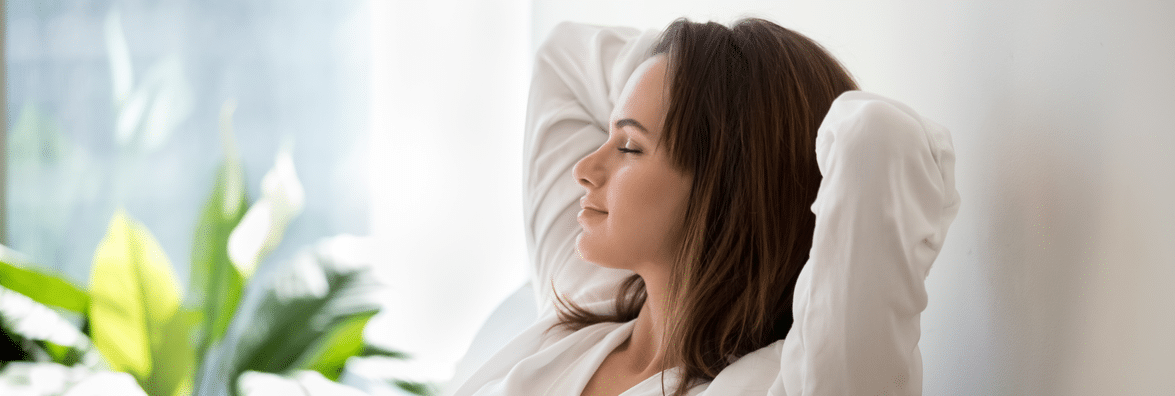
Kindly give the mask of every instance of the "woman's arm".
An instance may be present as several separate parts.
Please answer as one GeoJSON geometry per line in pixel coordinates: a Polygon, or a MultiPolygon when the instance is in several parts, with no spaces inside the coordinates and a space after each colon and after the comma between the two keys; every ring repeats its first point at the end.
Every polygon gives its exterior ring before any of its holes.
{"type": "Polygon", "coordinates": [[[940,250],[948,228],[957,213],[961,201],[954,185],[954,150],[948,130],[922,118],[902,103],[856,90],[842,95],[834,102],[818,133],[817,158],[823,177],[812,211],[816,214],[816,226],[810,258],[797,281],[793,307],[794,323],[782,346],[781,372],[771,394],[802,395],[921,395],[922,365],[918,343],[920,336],[920,314],[928,304],[924,280],[940,250]]]}
{"type": "Polygon", "coordinates": [[[553,311],[552,283],[557,291],[577,303],[584,304],[612,299],[617,284],[632,272],[604,268],[582,261],[578,256],[574,240],[581,231],[576,216],[584,189],[572,178],[572,169],[579,160],[599,147],[607,138],[608,119],[622,89],[635,68],[646,59],[657,32],[618,27],[603,27],[566,22],[555,27],[537,51],[527,111],[524,145],[524,215],[526,239],[532,272],[531,277],[540,317],[553,311]]]}

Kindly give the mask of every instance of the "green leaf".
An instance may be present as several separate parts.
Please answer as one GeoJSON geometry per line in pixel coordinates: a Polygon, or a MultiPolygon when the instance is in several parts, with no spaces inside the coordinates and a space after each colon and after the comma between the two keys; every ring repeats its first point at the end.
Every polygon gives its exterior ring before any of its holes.
{"type": "Polygon", "coordinates": [[[403,380],[395,380],[394,382],[396,386],[405,391],[415,395],[426,396],[434,395],[436,392],[434,388],[428,384],[420,382],[407,381],[403,380]]]}
{"type": "Polygon", "coordinates": [[[181,309],[162,326],[162,333],[167,336],[160,338],[159,343],[152,346],[152,359],[157,365],[148,378],[140,383],[147,394],[155,396],[166,396],[187,395],[191,393],[191,383],[195,368],[195,352],[191,345],[191,331],[200,321],[200,312],[181,309]]]}
{"type": "Polygon", "coordinates": [[[19,166],[22,170],[33,169],[39,170],[49,164],[56,164],[71,157],[71,145],[60,124],[36,105],[32,103],[25,103],[22,107],[20,114],[8,133],[8,158],[10,168],[17,169],[14,165],[19,166]]]}
{"type": "Polygon", "coordinates": [[[226,156],[218,171],[212,192],[206,202],[197,226],[193,242],[190,290],[194,291],[197,302],[204,315],[202,330],[196,353],[200,360],[208,347],[221,339],[239,303],[245,279],[229,259],[227,248],[229,236],[245,214],[247,206],[243,171],[232,134],[231,117],[234,106],[231,101],[223,106],[221,116],[221,134],[226,156]]]}
{"type": "Polygon", "coordinates": [[[218,394],[235,390],[235,384],[224,384],[222,378],[237,378],[245,371],[285,373],[303,366],[330,372],[348,358],[362,352],[362,327],[380,308],[379,296],[384,287],[368,262],[348,260],[335,253],[354,251],[350,237],[338,237],[318,244],[312,249],[306,249],[258,286],[262,294],[259,303],[238,314],[220,346],[210,352],[204,363],[213,366],[201,371],[200,389],[207,394],[218,394]]]}
{"type": "Polygon", "coordinates": [[[179,384],[172,381],[187,374],[171,374],[167,371],[182,371],[190,348],[190,342],[183,328],[189,315],[179,314],[181,292],[168,259],[158,243],[145,227],[120,210],[115,213],[106,235],[97,247],[91,272],[91,301],[89,313],[94,344],[106,359],[112,369],[132,374],[151,395],[170,395],[179,384]]]}
{"type": "Polygon", "coordinates": [[[72,366],[81,362],[85,353],[78,348],[60,345],[49,341],[36,341],[52,358],[52,362],[67,366],[72,366]]]}
{"type": "Polygon", "coordinates": [[[364,346],[363,351],[359,353],[359,356],[369,357],[370,356],[379,356],[397,359],[408,359],[412,356],[404,352],[390,349],[381,346],[377,346],[368,344],[364,346]]]}
{"type": "Polygon", "coordinates": [[[76,363],[91,347],[90,340],[78,330],[76,326],[64,318],[56,311],[20,293],[0,287],[0,328],[9,334],[24,340],[26,349],[41,361],[51,360],[63,364],[76,363]]]}
{"type": "Polygon", "coordinates": [[[303,354],[298,363],[294,364],[294,369],[307,369],[317,371],[330,380],[337,381],[348,358],[359,354],[364,350],[363,331],[367,323],[375,313],[355,315],[346,318],[332,326],[329,332],[320,338],[303,354]]]}
{"type": "Polygon", "coordinates": [[[0,245],[0,286],[25,295],[42,304],[53,306],[79,313],[85,312],[89,303],[89,298],[87,294],[69,282],[61,278],[39,272],[24,264],[19,255],[6,247],[0,245]]]}

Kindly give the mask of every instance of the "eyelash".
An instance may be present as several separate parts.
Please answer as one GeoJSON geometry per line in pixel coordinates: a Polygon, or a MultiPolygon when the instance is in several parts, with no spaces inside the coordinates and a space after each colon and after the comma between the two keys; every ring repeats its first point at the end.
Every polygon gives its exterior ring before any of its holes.
{"type": "Polygon", "coordinates": [[[622,147],[618,148],[618,150],[622,153],[638,153],[638,155],[641,151],[640,150],[630,149],[622,147]]]}

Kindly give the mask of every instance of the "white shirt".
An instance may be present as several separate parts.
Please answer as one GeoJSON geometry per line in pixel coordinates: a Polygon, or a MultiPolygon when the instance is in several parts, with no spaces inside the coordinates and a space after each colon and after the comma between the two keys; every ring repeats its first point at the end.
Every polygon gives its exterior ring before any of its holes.
{"type": "MultiPolygon", "coordinates": [[[[823,178],[811,210],[816,214],[814,240],[808,261],[798,278],[793,301],[794,322],[787,337],[742,357],[708,383],[691,388],[691,395],[921,395],[920,315],[927,303],[924,281],[961,202],[954,186],[954,152],[949,132],[894,100],[855,90],[837,98],[822,124],[816,141],[817,159],[823,178]]],[[[537,53],[528,107],[524,153],[524,215],[535,296],[540,312],[538,321],[507,344],[459,388],[454,395],[579,395],[605,357],[631,334],[633,323],[601,323],[576,331],[551,326],[557,323],[551,287],[589,309],[609,310],[619,282],[633,272],[599,267],[576,257],[575,240],[582,229],[575,219],[584,190],[572,178],[572,166],[607,140],[607,120],[623,86],[636,67],[646,59],[659,31],[565,23],[556,27],[537,53]]],[[[628,396],[653,396],[676,388],[678,372],[672,369],[649,378],[622,394],[628,396]]]]}

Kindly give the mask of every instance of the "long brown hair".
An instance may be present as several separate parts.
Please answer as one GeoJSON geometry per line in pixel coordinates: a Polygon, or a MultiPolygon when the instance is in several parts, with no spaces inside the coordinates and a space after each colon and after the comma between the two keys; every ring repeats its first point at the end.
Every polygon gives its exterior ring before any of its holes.
{"type": "MultiPolygon", "coordinates": [[[[694,385],[712,379],[736,359],[786,336],[792,322],[792,297],[797,277],[809,257],[816,217],[810,210],[822,178],[814,155],[817,129],[837,95],[858,88],[849,73],[816,42],[764,19],[745,18],[729,27],[714,22],[698,23],[682,18],[671,23],[653,47],[650,55],[668,55],[669,103],[662,142],[673,165],[694,177],[669,285],[666,368],[680,365],[684,379],[672,394],[683,395],[694,385]]],[[[601,322],[626,322],[636,318],[648,295],[642,278],[635,274],[620,285],[613,312],[591,312],[557,295],[560,325],[575,330],[601,322]]]]}

